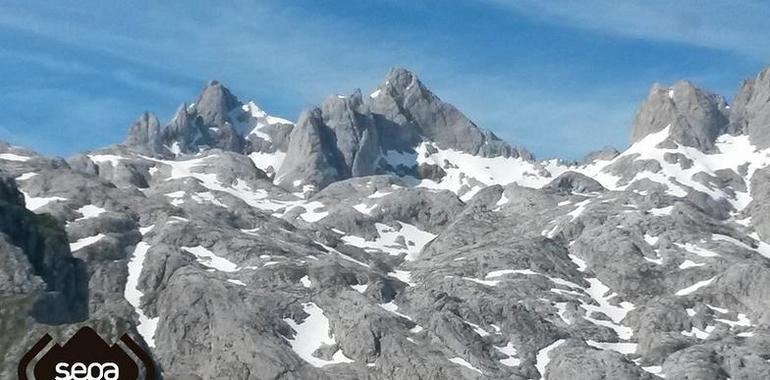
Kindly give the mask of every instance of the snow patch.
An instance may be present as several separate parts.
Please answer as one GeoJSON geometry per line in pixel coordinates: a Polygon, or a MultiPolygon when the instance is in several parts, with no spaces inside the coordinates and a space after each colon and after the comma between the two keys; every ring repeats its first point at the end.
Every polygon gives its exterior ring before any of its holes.
{"type": "Polygon", "coordinates": [[[696,267],[698,267],[706,265],[707,264],[700,263],[696,263],[688,259],[688,260],[683,261],[679,266],[679,269],[686,269],[696,267]]]}
{"type": "Polygon", "coordinates": [[[143,293],[138,289],[139,280],[150,245],[144,242],[139,242],[136,246],[128,263],[128,275],[124,292],[124,297],[133,307],[139,318],[137,329],[138,333],[142,336],[149,347],[154,348],[155,344],[154,337],[159,319],[159,317],[151,318],[144,314],[141,308],[141,300],[143,293]]]}
{"type": "Polygon", "coordinates": [[[477,368],[473,366],[468,362],[462,358],[460,357],[449,358],[448,360],[453,363],[457,364],[472,370],[478,373],[483,375],[483,372],[477,368]]]}
{"type": "Polygon", "coordinates": [[[88,246],[94,244],[106,236],[100,233],[96,235],[82,238],[74,242],[69,244],[71,253],[88,246]]]}
{"type": "Polygon", "coordinates": [[[540,350],[538,352],[536,355],[536,361],[535,366],[540,374],[540,378],[541,380],[545,379],[546,368],[549,363],[551,359],[549,355],[551,351],[564,343],[565,341],[564,339],[560,339],[540,350]]]}
{"type": "Polygon", "coordinates": [[[16,181],[22,181],[27,180],[37,175],[37,173],[31,172],[26,172],[28,173],[23,173],[23,174],[15,178],[16,181]]]}
{"type": "Polygon", "coordinates": [[[401,228],[398,231],[383,223],[374,223],[378,233],[378,237],[372,241],[366,240],[360,237],[351,235],[340,238],[347,244],[362,248],[368,251],[375,250],[379,250],[392,255],[406,254],[406,260],[415,260],[426,244],[435,239],[436,235],[422,230],[410,224],[398,222],[401,228]],[[398,240],[401,236],[406,244],[401,244],[398,240]]]}
{"type": "Polygon", "coordinates": [[[86,205],[76,210],[76,211],[82,215],[80,218],[76,219],[76,221],[92,218],[95,218],[107,211],[105,209],[94,205],[86,205]]]}
{"type": "Polygon", "coordinates": [[[332,356],[332,360],[325,360],[312,355],[319,348],[325,345],[333,345],[337,343],[331,330],[329,320],[324,314],[322,309],[312,302],[303,303],[303,309],[308,315],[304,320],[299,323],[290,318],[285,318],[284,321],[293,329],[295,333],[293,338],[287,340],[294,351],[301,358],[315,367],[323,367],[327,365],[341,363],[351,363],[354,361],[346,356],[340,349],[332,356]]]}
{"type": "Polygon", "coordinates": [[[506,366],[512,367],[516,367],[520,365],[521,361],[517,356],[517,351],[511,342],[507,342],[506,346],[493,346],[497,351],[509,357],[500,360],[500,363],[506,366]]]}
{"type": "Polygon", "coordinates": [[[28,161],[31,157],[23,156],[11,153],[0,153],[0,160],[13,161],[20,162],[24,162],[28,161]]]}
{"type": "Polygon", "coordinates": [[[107,163],[114,167],[118,165],[120,161],[125,159],[124,157],[116,155],[108,154],[97,154],[93,155],[88,155],[88,158],[92,161],[97,164],[102,164],[107,163]]]}
{"type": "Polygon", "coordinates": [[[685,296],[693,293],[701,288],[705,287],[709,285],[714,281],[715,277],[710,278],[710,279],[697,282],[694,284],[690,286],[680,290],[675,293],[675,295],[680,296],[685,296]]]}
{"type": "Polygon", "coordinates": [[[22,191],[23,196],[24,194],[26,208],[31,211],[34,211],[52,202],[61,201],[65,201],[68,199],[61,197],[56,196],[50,197],[30,197],[29,195],[22,191]]]}
{"type": "Polygon", "coordinates": [[[181,249],[195,256],[197,261],[204,266],[223,272],[234,272],[239,270],[238,266],[225,258],[222,257],[215,254],[201,245],[193,247],[181,247],[181,249]]]}

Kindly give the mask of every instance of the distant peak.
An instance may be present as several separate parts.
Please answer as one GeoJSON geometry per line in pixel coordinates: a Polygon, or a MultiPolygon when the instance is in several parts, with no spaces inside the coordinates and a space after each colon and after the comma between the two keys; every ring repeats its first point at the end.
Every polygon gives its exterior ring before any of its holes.
{"type": "Polygon", "coordinates": [[[218,126],[223,125],[227,118],[228,112],[236,108],[241,108],[242,104],[226,87],[216,80],[211,80],[203,90],[196,101],[194,107],[196,112],[202,117],[205,124],[218,126]]]}
{"type": "Polygon", "coordinates": [[[725,132],[728,126],[728,110],[727,105],[723,97],[702,89],[693,83],[682,79],[670,86],[666,86],[656,83],[651,87],[649,95],[642,104],[635,118],[630,143],[634,144],[650,134],[658,132],[670,127],[670,141],[679,144],[696,148],[705,151],[713,150],[716,137],[725,132]]]}
{"type": "Polygon", "coordinates": [[[380,88],[389,86],[393,88],[401,90],[409,88],[420,81],[416,74],[404,68],[398,67],[394,67],[389,70],[380,88]]]}

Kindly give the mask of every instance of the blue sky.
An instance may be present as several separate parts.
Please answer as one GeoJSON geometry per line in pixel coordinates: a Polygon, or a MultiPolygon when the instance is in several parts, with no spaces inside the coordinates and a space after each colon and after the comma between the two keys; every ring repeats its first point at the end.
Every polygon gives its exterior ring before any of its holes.
{"type": "Polygon", "coordinates": [[[301,110],[319,103],[329,94],[372,90],[392,65],[413,69],[439,97],[456,105],[480,126],[491,130],[507,141],[527,147],[539,157],[577,158],[605,144],[625,148],[635,111],[653,82],[669,83],[684,78],[730,98],[742,79],[753,76],[770,61],[770,33],[765,33],[770,7],[759,2],[706,1],[649,2],[588,0],[584,1],[489,0],[469,1],[189,1],[176,3],[155,1],[108,2],[104,1],[6,1],[0,4],[0,138],[48,154],[65,155],[122,141],[131,122],[142,112],[150,109],[166,120],[180,103],[193,100],[209,78],[221,80],[242,100],[253,100],[271,114],[295,120],[301,110]]]}

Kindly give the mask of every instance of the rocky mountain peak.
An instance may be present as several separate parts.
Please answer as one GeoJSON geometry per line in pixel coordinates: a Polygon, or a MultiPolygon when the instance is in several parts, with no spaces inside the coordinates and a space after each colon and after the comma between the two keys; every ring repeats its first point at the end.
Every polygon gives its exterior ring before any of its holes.
{"type": "Polygon", "coordinates": [[[413,88],[418,89],[423,88],[422,84],[416,74],[404,68],[398,67],[392,67],[389,71],[377,89],[386,89],[394,94],[403,95],[408,90],[413,88]]]}
{"type": "Polygon", "coordinates": [[[392,68],[378,88],[370,96],[368,103],[370,111],[377,115],[383,115],[389,122],[389,131],[382,131],[386,135],[393,129],[401,129],[399,135],[405,139],[402,144],[413,145],[426,140],[436,143],[440,149],[450,149],[475,155],[490,157],[497,156],[531,158],[531,154],[526,150],[506,144],[490,131],[480,128],[455,107],[443,101],[426,87],[414,73],[402,68],[392,68]]]}
{"type": "Polygon", "coordinates": [[[639,141],[650,134],[669,128],[669,135],[668,144],[679,144],[697,148],[703,151],[709,151],[713,150],[716,137],[726,132],[729,125],[729,111],[724,98],[699,88],[689,81],[679,81],[669,87],[658,84],[653,85],[646,99],[641,106],[634,121],[631,138],[631,144],[639,141]]]}
{"type": "Polygon", "coordinates": [[[402,68],[392,68],[376,90],[363,101],[360,91],[356,90],[349,96],[333,95],[326,98],[320,107],[302,116],[291,136],[286,159],[278,174],[282,186],[298,190],[309,185],[321,188],[334,181],[353,177],[392,172],[420,177],[428,172],[435,176],[442,171],[437,167],[428,168],[418,161],[416,150],[422,144],[435,145],[435,153],[439,149],[483,157],[498,157],[532,159],[530,152],[509,145],[490,132],[479,128],[456,108],[440,99],[424,86],[414,73],[402,68]],[[401,157],[396,164],[388,160],[392,157],[401,157]]]}
{"type": "Polygon", "coordinates": [[[162,125],[152,113],[143,113],[133,125],[126,144],[88,152],[63,162],[0,141],[0,358],[0,378],[14,378],[20,357],[45,333],[62,338],[86,323],[106,338],[128,333],[157,360],[158,378],[407,379],[770,379],[770,149],[757,150],[746,135],[711,136],[722,131],[763,131],[769,84],[768,72],[744,83],[732,111],[720,99],[687,82],[654,86],[637,119],[638,142],[622,152],[609,148],[589,155],[583,164],[556,160],[534,161],[474,124],[458,110],[431,93],[413,74],[395,68],[373,95],[332,96],[301,114],[297,124],[271,116],[251,101],[241,105],[220,83],[210,82],[194,105],[182,105],[171,121],[162,125]],[[715,150],[706,154],[689,147],[704,149],[711,141],[715,150]]]}
{"type": "Polygon", "coordinates": [[[156,115],[151,112],[144,112],[132,125],[129,130],[129,132],[124,144],[132,146],[143,145],[154,146],[161,143],[160,135],[161,131],[160,123],[156,115]]]}
{"type": "Polygon", "coordinates": [[[731,115],[731,121],[735,130],[748,133],[753,144],[760,148],[770,147],[770,66],[763,70],[754,78],[748,79],[743,82],[734,96],[734,102],[731,115]]]}
{"type": "Polygon", "coordinates": [[[194,105],[194,109],[201,118],[202,122],[206,125],[218,127],[229,121],[229,115],[232,110],[241,108],[242,104],[226,87],[216,80],[212,80],[208,84],[202,91],[194,105]]]}
{"type": "Polygon", "coordinates": [[[244,104],[226,87],[220,81],[212,80],[202,90],[196,101],[189,106],[184,103],[180,105],[171,120],[161,128],[156,116],[142,115],[130,129],[125,145],[144,152],[164,156],[194,153],[207,149],[216,148],[246,154],[256,151],[275,151],[279,146],[285,148],[287,144],[285,140],[293,126],[292,122],[269,115],[252,102],[244,104]]]}

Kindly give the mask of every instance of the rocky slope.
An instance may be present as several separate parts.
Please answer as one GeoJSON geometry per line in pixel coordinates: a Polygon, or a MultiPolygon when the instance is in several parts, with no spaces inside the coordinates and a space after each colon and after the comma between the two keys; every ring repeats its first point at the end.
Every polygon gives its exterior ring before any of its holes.
{"type": "Polygon", "coordinates": [[[105,338],[130,333],[151,350],[166,379],[659,379],[770,379],[770,138],[770,68],[741,86],[732,104],[687,82],[654,86],[635,119],[629,147],[622,152],[607,148],[574,165],[555,160],[537,161],[526,150],[506,144],[433,94],[413,73],[395,68],[370,95],[332,96],[293,123],[267,114],[252,102],[241,102],[220,83],[211,81],[194,103],[182,105],[167,124],[146,112],[132,126],[124,143],[61,160],[45,158],[21,147],[0,144],[0,305],[0,377],[11,377],[22,351],[45,332],[65,337],[82,324],[94,325],[105,338]]]}

